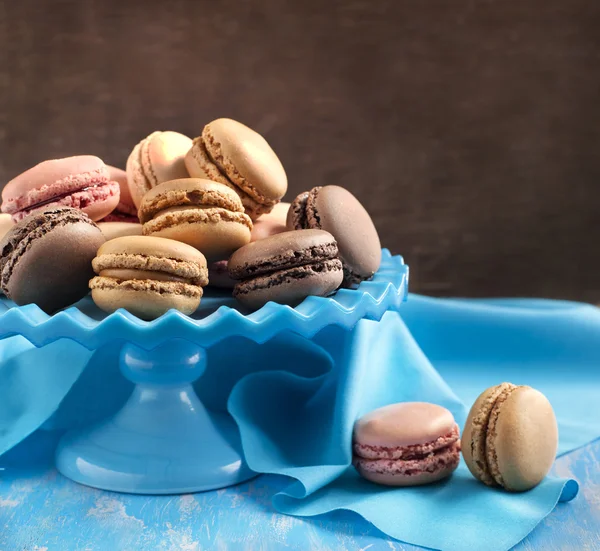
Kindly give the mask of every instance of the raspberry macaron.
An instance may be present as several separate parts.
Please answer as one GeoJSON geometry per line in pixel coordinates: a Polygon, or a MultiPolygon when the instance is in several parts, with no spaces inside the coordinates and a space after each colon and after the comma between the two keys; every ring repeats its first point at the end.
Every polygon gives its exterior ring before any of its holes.
{"type": "Polygon", "coordinates": [[[102,219],[116,208],[120,199],[120,187],[116,181],[111,180],[109,170],[102,160],[90,154],[45,161],[24,172],[7,183],[2,193],[2,212],[10,214],[16,223],[34,212],[48,208],[67,207],[80,209],[94,221],[102,219]]]}
{"type": "Polygon", "coordinates": [[[389,405],[373,411],[358,420],[354,427],[353,444],[353,463],[359,474],[366,479],[379,484],[391,486],[414,486],[432,483],[450,476],[460,462],[460,451],[459,428],[450,411],[438,405],[422,402],[407,402],[389,405]]]}

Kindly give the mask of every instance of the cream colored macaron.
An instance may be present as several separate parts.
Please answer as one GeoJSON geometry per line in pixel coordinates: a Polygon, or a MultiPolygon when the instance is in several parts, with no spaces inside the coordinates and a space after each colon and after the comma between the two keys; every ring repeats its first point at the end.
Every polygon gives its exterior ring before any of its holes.
{"type": "Polygon", "coordinates": [[[100,229],[107,240],[116,239],[114,238],[127,236],[142,235],[142,225],[138,223],[122,222],[99,222],[97,224],[100,229]]]}
{"type": "Polygon", "coordinates": [[[185,163],[190,176],[210,179],[228,186],[235,190],[241,198],[247,214],[254,220],[261,215],[271,211],[284,195],[287,189],[287,176],[279,159],[271,147],[262,136],[242,123],[226,118],[220,118],[209,123],[204,127],[202,135],[193,140],[193,145],[185,157],[185,163]]]}
{"type": "Polygon", "coordinates": [[[158,236],[183,242],[197,248],[211,261],[227,258],[236,250],[249,242],[251,238],[252,221],[244,212],[244,208],[238,195],[225,185],[203,179],[188,178],[170,181],[159,185],[146,194],[143,199],[138,214],[143,226],[144,235],[158,236]]]}
{"type": "Polygon", "coordinates": [[[475,477],[489,486],[499,486],[510,491],[526,491],[540,483],[550,470],[556,455],[558,442],[558,431],[556,419],[552,407],[546,397],[540,392],[528,386],[519,386],[509,383],[503,383],[486,390],[480,395],[470,410],[463,432],[462,443],[462,453],[468,468],[475,477]]]}
{"type": "Polygon", "coordinates": [[[129,156],[126,167],[127,179],[132,201],[138,209],[143,195],[154,187],[163,182],[179,178],[184,178],[188,176],[184,161],[185,156],[192,145],[192,139],[182,134],[171,131],[155,131],[138,143],[129,156]]]}
{"type": "Polygon", "coordinates": [[[126,236],[108,241],[100,247],[92,265],[97,276],[91,280],[89,285],[92,291],[92,297],[97,306],[107,312],[113,312],[122,307],[142,319],[153,319],[173,308],[190,315],[198,308],[203,292],[203,288],[208,282],[207,267],[205,257],[193,247],[172,240],[155,237],[137,236],[126,236]]]}

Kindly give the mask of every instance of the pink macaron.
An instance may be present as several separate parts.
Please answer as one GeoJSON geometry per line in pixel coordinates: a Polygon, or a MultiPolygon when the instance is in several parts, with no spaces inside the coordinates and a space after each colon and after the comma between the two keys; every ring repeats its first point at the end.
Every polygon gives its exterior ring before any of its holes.
{"type": "Polygon", "coordinates": [[[450,411],[435,404],[420,402],[407,402],[389,405],[371,412],[358,420],[354,427],[353,444],[353,464],[361,476],[375,483],[391,486],[413,486],[431,483],[447,477],[457,468],[460,460],[460,451],[459,428],[450,411]]]}
{"type": "Polygon", "coordinates": [[[120,169],[109,165],[107,165],[110,180],[118,182],[120,189],[120,199],[114,211],[101,220],[101,222],[119,222],[139,224],[139,219],[137,213],[137,209],[134,204],[130,191],[125,170],[120,169]]]}
{"type": "Polygon", "coordinates": [[[116,181],[111,180],[109,170],[102,160],[95,156],[85,155],[45,161],[17,176],[6,185],[2,193],[2,212],[10,214],[16,222],[35,211],[50,207],[64,206],[81,209],[94,221],[102,219],[116,208],[120,199],[120,187],[116,181]]]}

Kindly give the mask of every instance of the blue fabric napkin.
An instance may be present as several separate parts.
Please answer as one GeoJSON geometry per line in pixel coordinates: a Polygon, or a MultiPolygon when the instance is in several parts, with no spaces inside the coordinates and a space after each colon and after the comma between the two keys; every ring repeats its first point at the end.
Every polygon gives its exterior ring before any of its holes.
{"type": "MultiPolygon", "coordinates": [[[[309,347],[294,334],[282,334],[263,346],[241,338],[227,339],[208,350],[208,369],[195,388],[208,406],[229,411],[239,425],[245,456],[254,471],[291,476],[289,487],[273,497],[274,506],[283,513],[310,516],[338,509],[354,510],[387,534],[410,543],[445,550],[505,550],[519,542],[561,500],[573,499],[578,489],[574,481],[547,479],[531,492],[511,494],[485,487],[472,478],[463,464],[450,480],[426,487],[396,489],[379,487],[359,478],[350,466],[352,425],[357,417],[375,408],[398,401],[416,400],[436,402],[449,408],[461,425],[474,398],[486,387],[506,380],[536,387],[550,397],[559,421],[561,454],[600,437],[600,400],[596,399],[600,381],[600,310],[588,305],[554,301],[477,301],[433,299],[412,295],[399,313],[388,311],[380,322],[362,319],[351,333],[331,326],[317,334],[309,347]]],[[[0,453],[10,448],[40,426],[67,428],[101,419],[120,407],[132,390],[116,368],[118,344],[92,353],[66,340],[37,350],[18,336],[0,342],[0,453]]]]}

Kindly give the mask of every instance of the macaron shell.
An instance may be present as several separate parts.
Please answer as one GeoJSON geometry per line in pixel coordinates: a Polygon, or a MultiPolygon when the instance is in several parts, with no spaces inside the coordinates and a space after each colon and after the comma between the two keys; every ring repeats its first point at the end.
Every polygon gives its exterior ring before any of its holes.
{"type": "Polygon", "coordinates": [[[539,484],[548,473],[555,459],[558,445],[558,431],[556,419],[551,405],[545,396],[535,389],[525,386],[521,386],[513,390],[491,415],[487,438],[487,457],[491,473],[497,483],[510,491],[526,491],[539,484]]]}
{"type": "Polygon", "coordinates": [[[275,272],[271,274],[243,281],[237,283],[233,293],[235,298],[249,309],[256,310],[271,301],[286,305],[295,306],[309,296],[327,296],[336,291],[343,279],[343,273],[341,263],[336,259],[325,261],[330,268],[326,269],[322,268],[323,263],[316,263],[317,270],[312,264],[275,272]]]}
{"type": "MultiPolygon", "coordinates": [[[[112,212],[113,212],[119,203],[120,197],[119,191],[112,190],[112,194],[104,199],[97,199],[91,198],[89,204],[81,209],[85,213],[89,216],[92,221],[98,221],[105,217],[112,212]]],[[[114,186],[111,182],[109,186],[114,186]]]]}
{"type": "Polygon", "coordinates": [[[141,161],[141,153],[142,141],[136,145],[127,159],[126,168],[127,179],[131,198],[137,210],[144,194],[150,189],[150,185],[144,174],[141,161]]]}
{"type": "Polygon", "coordinates": [[[492,410],[496,401],[500,395],[517,387],[509,383],[503,383],[487,389],[479,395],[469,412],[462,434],[462,454],[468,468],[475,478],[490,486],[495,486],[496,484],[487,464],[486,447],[487,428],[492,410]]]}
{"type": "Polygon", "coordinates": [[[240,199],[236,192],[224,185],[210,180],[197,178],[183,178],[164,182],[150,190],[143,198],[139,210],[139,216],[142,223],[147,222],[160,212],[173,207],[189,207],[193,206],[204,207],[216,207],[240,213],[244,213],[244,208],[240,199]]]}
{"type": "Polygon", "coordinates": [[[113,166],[107,165],[110,180],[118,182],[120,189],[120,197],[119,202],[115,210],[120,213],[133,216],[137,216],[137,210],[131,196],[127,179],[127,173],[123,170],[113,166]]]}
{"type": "Polygon", "coordinates": [[[104,242],[104,237],[98,228],[86,222],[78,222],[55,227],[46,234],[32,242],[28,249],[17,262],[8,281],[7,289],[9,297],[20,305],[34,303],[47,313],[52,313],[79,300],[88,293],[88,280],[94,276],[91,263],[97,250],[104,242]]]}
{"type": "Polygon", "coordinates": [[[192,145],[192,140],[188,137],[177,132],[169,131],[156,132],[147,140],[142,144],[142,164],[145,173],[149,177],[151,188],[165,181],[188,177],[188,173],[184,161],[186,155],[192,145]]]}
{"type": "Polygon", "coordinates": [[[371,463],[354,459],[354,465],[360,475],[364,478],[378,484],[382,485],[398,487],[405,487],[416,486],[434,483],[450,476],[456,469],[460,461],[459,447],[455,446],[449,450],[438,464],[435,464],[437,458],[427,458],[413,465],[411,463],[411,469],[407,472],[403,467],[402,461],[385,461],[386,467],[384,472],[374,472],[369,469],[371,463]]]}
{"type": "Polygon", "coordinates": [[[346,277],[350,283],[357,283],[361,280],[371,278],[379,268],[381,261],[381,245],[377,231],[368,213],[359,201],[348,191],[341,187],[332,185],[319,188],[314,188],[308,197],[307,212],[307,220],[310,228],[319,228],[329,232],[334,236],[338,243],[340,258],[347,272],[346,277]],[[312,218],[310,210],[311,200],[315,212],[312,218]]]}
{"type": "Polygon", "coordinates": [[[12,218],[12,216],[8,214],[2,213],[0,216],[0,240],[15,224],[12,218]]]}
{"type": "Polygon", "coordinates": [[[362,445],[392,448],[419,445],[428,443],[452,433],[456,425],[452,413],[444,407],[435,404],[422,402],[408,402],[388,405],[367,414],[357,421],[354,428],[354,438],[356,442],[362,445]]]}
{"type": "Polygon", "coordinates": [[[119,237],[127,236],[142,235],[142,225],[137,223],[117,222],[98,222],[98,226],[107,240],[110,240],[119,237]]]}
{"type": "Polygon", "coordinates": [[[265,206],[258,202],[230,180],[210,158],[205,148],[202,137],[199,137],[194,140],[191,148],[186,155],[185,160],[186,167],[190,176],[200,178],[207,178],[211,180],[227,186],[238,194],[242,202],[246,213],[254,220],[258,218],[261,214],[267,213],[271,210],[271,206],[265,206]]]}
{"type": "MultiPolygon", "coordinates": [[[[97,306],[105,312],[110,313],[122,308],[144,320],[152,320],[159,317],[171,309],[175,309],[187,315],[194,313],[197,309],[201,301],[201,295],[194,297],[180,294],[175,291],[171,292],[158,292],[151,290],[133,290],[116,285],[109,287],[92,289],[92,298],[97,306]]],[[[144,279],[139,282],[143,285],[144,279]]]]}
{"type": "Polygon", "coordinates": [[[225,118],[221,118],[214,121],[205,126],[202,135],[203,142],[211,158],[230,180],[260,203],[266,205],[275,204],[284,196],[287,190],[287,177],[284,169],[278,157],[264,138],[258,133],[239,122],[225,118]]]}
{"type": "Polygon", "coordinates": [[[91,173],[106,174],[106,166],[100,158],[90,155],[82,155],[50,160],[42,162],[19,175],[7,183],[2,192],[2,198],[3,202],[9,201],[18,197],[28,192],[67,178],[76,175],[91,173]]]}
{"type": "Polygon", "coordinates": [[[277,203],[271,212],[263,215],[254,222],[251,234],[251,242],[256,241],[287,231],[286,222],[287,215],[290,204],[288,203],[277,203]]]}

